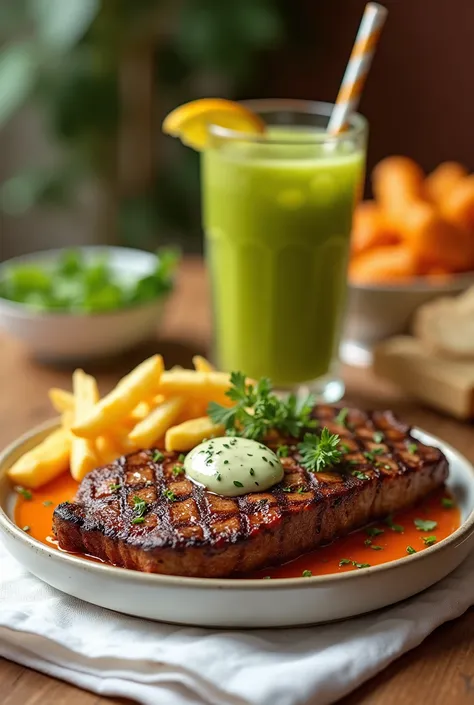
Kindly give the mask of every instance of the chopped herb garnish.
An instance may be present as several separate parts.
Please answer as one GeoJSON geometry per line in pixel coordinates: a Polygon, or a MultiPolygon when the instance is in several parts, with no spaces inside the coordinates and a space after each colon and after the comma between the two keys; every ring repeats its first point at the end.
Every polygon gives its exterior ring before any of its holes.
{"type": "Polygon", "coordinates": [[[145,522],[145,518],[141,516],[138,516],[133,518],[131,523],[134,524],[141,524],[145,522]]]}
{"type": "Polygon", "coordinates": [[[415,527],[416,525],[417,530],[422,531],[432,531],[432,530],[437,528],[438,525],[436,521],[430,520],[424,520],[418,518],[414,520],[415,527]]]}
{"type": "Polygon", "coordinates": [[[114,492],[120,489],[123,486],[119,483],[113,483],[109,485],[109,488],[111,492],[114,492]]]}
{"type": "Polygon", "coordinates": [[[182,453],[178,456],[178,460],[180,463],[184,463],[186,455],[182,453]]]}
{"type": "Polygon", "coordinates": [[[31,491],[20,486],[17,486],[13,489],[26,500],[28,501],[32,500],[33,496],[31,491]]]}
{"type": "Polygon", "coordinates": [[[177,498],[175,494],[171,489],[167,488],[162,490],[162,493],[165,498],[172,502],[176,501],[177,498]]]}
{"type": "Polygon", "coordinates": [[[349,412],[349,408],[343,407],[339,412],[335,418],[335,422],[339,425],[344,426],[346,425],[346,420],[349,412]]]}
{"type": "Polygon", "coordinates": [[[355,470],[357,471],[352,471],[352,475],[361,480],[368,480],[370,479],[368,475],[360,471],[355,470]]]}
{"type": "Polygon", "coordinates": [[[318,424],[311,416],[315,401],[312,395],[301,401],[293,394],[284,399],[279,398],[273,391],[270,379],[263,377],[255,385],[247,384],[245,376],[239,372],[232,372],[230,376],[231,388],[225,393],[235,404],[230,408],[224,407],[214,401],[209,404],[207,412],[213,423],[225,425],[227,435],[237,435],[256,440],[260,440],[265,437],[270,429],[276,429],[286,435],[298,438],[305,429],[316,428],[318,424]]]}
{"type": "Polygon", "coordinates": [[[374,544],[370,545],[370,547],[372,550],[377,550],[375,551],[383,550],[383,547],[379,545],[375,545],[374,544]]]}
{"type": "Polygon", "coordinates": [[[372,462],[375,462],[376,460],[374,453],[369,451],[365,451],[363,454],[366,459],[372,462]]]}
{"type": "Polygon", "coordinates": [[[311,472],[318,472],[327,467],[339,463],[342,457],[338,445],[340,441],[340,437],[336,434],[331,434],[326,426],[321,431],[320,437],[314,434],[305,434],[303,442],[297,446],[301,456],[301,465],[311,472]]]}
{"type": "Polygon", "coordinates": [[[277,456],[281,458],[285,458],[288,457],[289,453],[289,447],[286,445],[280,445],[277,450],[277,456]]]}
{"type": "Polygon", "coordinates": [[[271,579],[271,576],[263,576],[263,579],[271,579]]]}
{"type": "Polygon", "coordinates": [[[392,515],[390,515],[385,519],[385,523],[389,526],[390,530],[400,533],[404,532],[404,527],[398,524],[393,523],[393,519],[392,515]]]}
{"type": "Polygon", "coordinates": [[[292,487],[283,487],[282,490],[283,492],[288,493],[292,492],[293,491],[292,487]]]}
{"type": "Polygon", "coordinates": [[[308,491],[308,490],[305,486],[301,486],[297,488],[297,493],[304,493],[308,491]]]}
{"type": "Polygon", "coordinates": [[[381,529],[376,527],[367,527],[365,531],[369,536],[374,537],[380,535],[384,533],[384,530],[381,529]]]}
{"type": "Polygon", "coordinates": [[[220,473],[217,473],[216,476],[217,481],[221,481],[222,477],[220,473]]]}
{"type": "Polygon", "coordinates": [[[273,467],[274,465],[273,461],[269,461],[270,466],[273,467]]]}
{"type": "Polygon", "coordinates": [[[42,503],[44,507],[48,507],[53,505],[53,502],[50,500],[46,500],[42,503]]]}
{"type": "Polygon", "coordinates": [[[255,472],[253,468],[250,468],[249,473],[252,476],[256,475],[255,474],[255,472]]]}
{"type": "Polygon", "coordinates": [[[408,451],[410,454],[414,454],[417,452],[418,448],[416,444],[414,443],[410,443],[407,447],[408,451]]]}
{"type": "Polygon", "coordinates": [[[339,566],[347,565],[351,565],[356,568],[359,569],[370,567],[370,563],[359,563],[353,560],[345,558],[344,558],[339,561],[339,566]]]}
{"type": "Polygon", "coordinates": [[[427,537],[422,537],[422,539],[426,546],[430,546],[437,542],[437,540],[436,536],[432,535],[431,535],[427,537]]]}
{"type": "Polygon", "coordinates": [[[443,507],[449,509],[454,507],[455,505],[455,503],[453,499],[452,498],[444,497],[441,499],[441,503],[443,507]]]}
{"type": "Polygon", "coordinates": [[[264,456],[262,456],[262,460],[266,462],[269,462],[267,458],[264,456]]]}
{"type": "Polygon", "coordinates": [[[371,452],[375,455],[380,455],[384,453],[384,449],[380,447],[376,448],[373,448],[371,452]]]}
{"type": "Polygon", "coordinates": [[[157,450],[155,450],[152,455],[152,460],[155,462],[159,462],[163,461],[164,457],[164,455],[161,451],[157,450]]]}
{"type": "Polygon", "coordinates": [[[376,443],[382,443],[384,440],[384,436],[383,432],[379,431],[375,431],[373,435],[373,441],[376,443]]]}
{"type": "Polygon", "coordinates": [[[172,470],[173,475],[180,475],[185,473],[185,471],[183,467],[179,465],[175,465],[172,470]]]}
{"type": "Polygon", "coordinates": [[[311,571],[307,569],[302,571],[302,577],[312,577],[312,571],[311,571]]]}
{"type": "Polygon", "coordinates": [[[228,463],[229,465],[229,460],[224,460],[223,463],[227,465],[228,463]]]}
{"type": "Polygon", "coordinates": [[[364,545],[369,546],[373,543],[372,542],[370,538],[368,538],[364,540],[364,545]]]}
{"type": "Polygon", "coordinates": [[[29,532],[31,528],[29,525],[26,525],[21,529],[25,532],[29,532]]]}
{"type": "Polygon", "coordinates": [[[234,480],[233,482],[234,486],[238,487],[240,488],[244,486],[240,481],[234,480]]]}
{"type": "Polygon", "coordinates": [[[230,450],[230,445],[228,444],[223,444],[223,447],[230,450]]]}
{"type": "Polygon", "coordinates": [[[416,553],[417,551],[411,546],[407,546],[406,548],[406,552],[411,555],[416,553]]]}
{"type": "MultiPolygon", "coordinates": [[[[136,495],[133,498],[134,510],[135,514],[135,518],[142,518],[145,513],[147,509],[147,502],[136,495]]],[[[142,523],[136,521],[132,523],[142,523]]]]}

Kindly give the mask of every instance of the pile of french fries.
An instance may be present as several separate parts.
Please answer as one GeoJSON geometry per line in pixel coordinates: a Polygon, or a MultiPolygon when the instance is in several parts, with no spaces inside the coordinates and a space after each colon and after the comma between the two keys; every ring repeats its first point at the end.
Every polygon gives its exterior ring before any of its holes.
{"type": "Polygon", "coordinates": [[[111,462],[121,455],[138,449],[163,448],[169,451],[189,451],[204,439],[224,435],[224,428],[211,422],[206,412],[209,401],[215,401],[228,407],[232,403],[224,393],[230,388],[229,374],[215,371],[205,358],[194,356],[194,369],[174,368],[166,372],[161,355],[155,355],[139,365],[121,380],[109,394],[100,399],[96,378],[79,369],[72,374],[72,392],[56,388],[49,389],[49,396],[55,410],[61,414],[61,427],[50,434],[44,441],[21,457],[9,470],[9,477],[15,484],[34,489],[42,486],[69,469],[74,479],[79,481],[94,468],[111,462]]]}
{"type": "Polygon", "coordinates": [[[456,162],[444,162],[426,177],[419,165],[410,158],[394,156],[383,160],[373,169],[372,182],[375,200],[363,202],[356,207],[353,226],[351,259],[349,271],[350,280],[357,284],[391,283],[419,276],[449,278],[453,273],[474,271],[474,175],[470,175],[462,165],[456,162]]]}

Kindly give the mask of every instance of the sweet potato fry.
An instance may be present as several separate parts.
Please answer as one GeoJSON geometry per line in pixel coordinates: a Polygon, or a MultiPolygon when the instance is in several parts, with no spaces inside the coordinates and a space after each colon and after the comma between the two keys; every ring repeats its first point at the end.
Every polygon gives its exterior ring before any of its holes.
{"type": "Polygon", "coordinates": [[[382,160],[374,169],[372,175],[373,190],[377,201],[390,219],[391,224],[398,224],[398,216],[405,208],[407,204],[424,200],[424,175],[422,169],[410,158],[398,156],[393,156],[382,160]]]}
{"type": "Polygon", "coordinates": [[[380,246],[397,244],[401,239],[399,234],[395,228],[390,225],[380,206],[373,201],[366,201],[359,204],[356,208],[354,214],[351,241],[351,247],[352,255],[356,255],[373,248],[380,246]]]}
{"type": "Polygon", "coordinates": [[[369,284],[397,282],[414,277],[418,274],[418,260],[414,251],[405,245],[395,245],[371,249],[359,255],[349,265],[349,278],[352,283],[365,285],[369,284]]]}
{"type": "Polygon", "coordinates": [[[474,232],[474,175],[461,180],[441,198],[439,203],[440,209],[445,218],[456,225],[474,232]]]}
{"type": "Polygon", "coordinates": [[[443,162],[425,179],[425,192],[428,199],[433,203],[439,205],[450,195],[451,191],[467,177],[468,173],[464,166],[457,162],[443,162]]]}

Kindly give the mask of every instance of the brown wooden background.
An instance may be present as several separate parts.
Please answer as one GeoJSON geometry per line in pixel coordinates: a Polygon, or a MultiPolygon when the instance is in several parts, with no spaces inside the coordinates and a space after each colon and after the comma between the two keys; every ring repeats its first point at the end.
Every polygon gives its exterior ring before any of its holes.
{"type": "MultiPolygon", "coordinates": [[[[380,0],[389,10],[389,15],[359,109],[370,121],[369,169],[380,159],[389,154],[402,153],[415,158],[428,171],[444,160],[456,159],[474,171],[474,0],[380,0]]],[[[294,97],[334,101],[346,64],[366,0],[287,0],[291,22],[297,22],[297,32],[302,41],[285,48],[262,71],[260,88],[265,95],[276,97],[294,97]]]]}

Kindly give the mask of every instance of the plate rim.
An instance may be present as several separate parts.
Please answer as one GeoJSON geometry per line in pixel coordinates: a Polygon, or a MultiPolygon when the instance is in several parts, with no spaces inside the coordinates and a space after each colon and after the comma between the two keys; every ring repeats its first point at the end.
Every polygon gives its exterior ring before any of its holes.
{"type": "MultiPolygon", "coordinates": [[[[279,591],[291,588],[301,589],[330,588],[348,580],[355,582],[368,580],[374,576],[396,570],[410,561],[409,565],[428,559],[436,553],[441,554],[462,544],[470,538],[474,532],[474,506],[466,518],[454,532],[444,539],[420,552],[357,571],[307,577],[262,579],[258,578],[237,579],[233,578],[203,578],[142,572],[98,562],[87,561],[80,556],[51,548],[42,542],[30,536],[14,523],[0,501],[0,531],[10,534],[13,539],[57,562],[71,565],[86,572],[98,573],[103,576],[129,583],[157,584],[157,586],[206,590],[212,589],[227,590],[262,590],[279,591]]],[[[60,419],[56,417],[34,427],[21,435],[0,452],[0,480],[6,473],[6,460],[24,444],[47,431],[52,431],[60,426],[60,419]]],[[[447,442],[417,426],[411,426],[412,430],[423,434],[443,451],[446,449],[471,471],[471,481],[474,486],[474,465],[466,457],[447,442]]]]}

